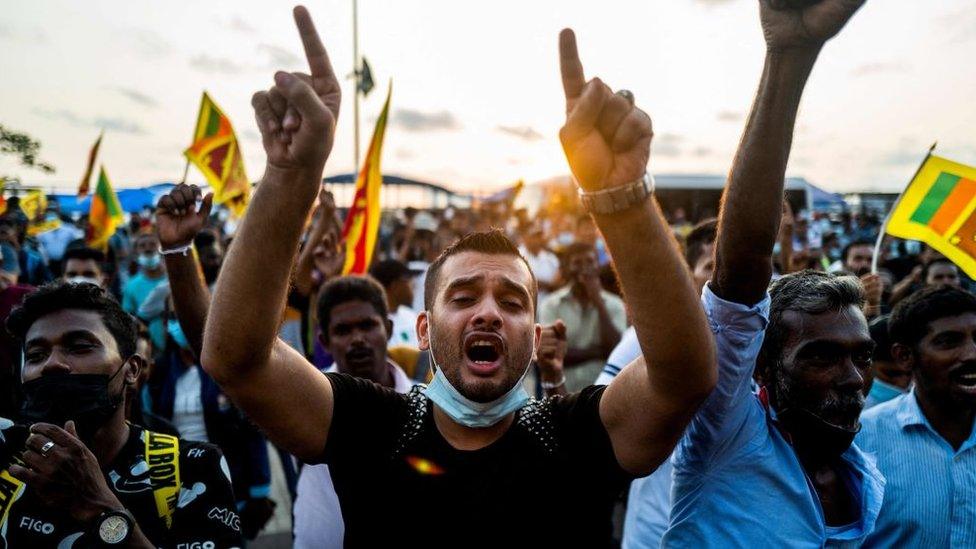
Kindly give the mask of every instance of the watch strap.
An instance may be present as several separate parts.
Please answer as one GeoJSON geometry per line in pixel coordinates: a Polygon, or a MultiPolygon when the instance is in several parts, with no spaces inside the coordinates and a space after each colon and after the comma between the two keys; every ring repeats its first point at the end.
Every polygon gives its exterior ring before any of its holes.
{"type": "Polygon", "coordinates": [[[641,203],[654,192],[655,184],[653,176],[645,172],[644,176],[639,179],[627,184],[597,191],[589,192],[580,190],[579,194],[583,207],[590,213],[602,215],[615,213],[629,209],[641,203]]]}

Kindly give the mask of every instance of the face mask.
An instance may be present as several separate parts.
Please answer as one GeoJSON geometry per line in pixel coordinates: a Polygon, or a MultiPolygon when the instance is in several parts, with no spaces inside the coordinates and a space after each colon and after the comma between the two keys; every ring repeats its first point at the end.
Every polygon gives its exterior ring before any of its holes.
{"type": "Polygon", "coordinates": [[[860,423],[853,428],[845,428],[826,421],[812,412],[803,408],[789,408],[777,413],[777,418],[786,431],[793,434],[793,444],[798,453],[825,460],[838,457],[849,448],[855,436],[861,429],[860,423]],[[801,437],[795,436],[802,433],[801,437]]]}
{"type": "Polygon", "coordinates": [[[100,281],[95,278],[91,278],[83,276],[74,276],[66,279],[67,282],[73,284],[92,284],[100,287],[100,281]]]}
{"type": "Polygon", "coordinates": [[[141,267],[148,270],[153,270],[159,267],[161,262],[161,258],[158,253],[154,253],[150,255],[139,255],[137,258],[137,264],[141,267]]]}
{"type": "Polygon", "coordinates": [[[430,384],[424,389],[424,393],[443,411],[457,423],[472,428],[484,428],[492,426],[504,419],[507,415],[523,406],[530,399],[523,387],[523,381],[529,369],[527,363],[525,371],[520,379],[507,393],[492,401],[484,403],[472,401],[460,393],[448,380],[434,358],[434,352],[431,341],[430,357],[435,369],[435,374],[430,384]]]}
{"type": "Polygon", "coordinates": [[[85,441],[90,441],[96,431],[111,418],[123,401],[123,394],[109,395],[109,384],[124,367],[125,362],[113,375],[97,374],[43,375],[37,379],[22,384],[23,400],[21,408],[21,418],[26,422],[32,423],[41,422],[51,423],[61,427],[69,420],[75,421],[79,436],[85,441]]]}
{"type": "Polygon", "coordinates": [[[180,346],[183,349],[189,349],[190,347],[189,343],[181,326],[177,319],[170,319],[167,323],[167,331],[176,344],[180,346]]]}

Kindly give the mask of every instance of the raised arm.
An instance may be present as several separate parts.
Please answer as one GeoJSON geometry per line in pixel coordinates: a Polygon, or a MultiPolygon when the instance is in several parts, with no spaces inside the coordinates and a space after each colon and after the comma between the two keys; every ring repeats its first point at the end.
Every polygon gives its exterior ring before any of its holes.
{"type": "Polygon", "coordinates": [[[274,441],[300,458],[311,459],[319,457],[324,449],[333,409],[331,384],[309,362],[276,337],[286,301],[290,274],[303,226],[319,188],[324,165],[332,147],[340,100],[340,89],[328,57],[305,7],[296,7],[294,14],[312,74],[276,72],[271,90],[254,94],[252,101],[267,157],[267,168],[227,256],[217,284],[204,339],[202,365],[232,399],[274,441]]]}
{"type": "MultiPolygon", "coordinates": [[[[625,298],[629,305],[644,357],[623,371],[605,391],[599,410],[620,465],[632,473],[645,474],[653,470],[670,452],[688,421],[714,384],[716,376],[712,340],[688,270],[670,230],[655,200],[649,199],[618,213],[594,216],[613,256],[625,298]]],[[[585,80],[573,32],[567,29],[560,36],[561,69],[567,104],[567,120],[559,135],[573,174],[584,193],[631,184],[644,176],[649,159],[652,128],[649,116],[634,106],[630,93],[613,93],[600,79],[585,80]]]]}
{"type": "Polygon", "coordinates": [[[808,77],[824,43],[838,32],[865,0],[825,0],[805,9],[787,8],[783,0],[760,0],[762,26],[767,45],[765,64],[758,92],[733,164],[723,199],[719,221],[715,268],[712,284],[713,291],[725,300],[751,305],[762,300],[771,277],[772,253],[780,223],[785,175],[799,103],[808,77]]]}
{"type": "MultiPolygon", "coordinates": [[[[184,253],[169,253],[165,255],[167,274],[177,318],[194,354],[200,358],[203,344],[203,336],[210,300],[210,295],[199,267],[196,257],[186,248],[184,253]]],[[[213,195],[207,193],[198,209],[196,202],[202,197],[199,187],[181,184],[159,200],[156,210],[156,230],[163,252],[172,252],[192,246],[194,238],[203,228],[211,210],[213,195]]]]}

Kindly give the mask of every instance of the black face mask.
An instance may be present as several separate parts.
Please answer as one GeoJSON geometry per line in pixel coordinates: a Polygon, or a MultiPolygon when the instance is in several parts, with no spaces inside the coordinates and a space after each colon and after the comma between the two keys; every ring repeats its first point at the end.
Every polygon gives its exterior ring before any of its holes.
{"type": "Polygon", "coordinates": [[[117,410],[123,401],[123,393],[114,396],[109,393],[109,384],[124,367],[124,363],[113,375],[93,374],[44,375],[37,379],[23,383],[22,387],[23,399],[20,412],[22,421],[30,423],[43,422],[63,427],[68,420],[74,420],[79,436],[86,442],[91,440],[97,430],[105,424],[117,410]]]}
{"type": "Polygon", "coordinates": [[[859,423],[853,428],[842,427],[829,422],[805,408],[789,408],[777,413],[777,419],[792,438],[792,443],[798,454],[822,461],[827,461],[837,458],[849,448],[861,427],[859,423]]]}

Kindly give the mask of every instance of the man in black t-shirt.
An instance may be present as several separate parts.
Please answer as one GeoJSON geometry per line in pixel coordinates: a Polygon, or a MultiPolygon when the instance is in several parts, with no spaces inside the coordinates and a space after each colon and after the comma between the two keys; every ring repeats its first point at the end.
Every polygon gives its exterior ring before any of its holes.
{"type": "Polygon", "coordinates": [[[425,281],[425,309],[418,318],[417,333],[421,348],[429,349],[436,370],[431,384],[405,395],[341,374],[323,374],[275,337],[302,228],[320,186],[322,171],[332,145],[339,106],[339,85],[307,11],[299,6],[294,12],[312,74],[275,73],[275,86],[252,97],[267,156],[267,170],[239,230],[218,281],[205,333],[202,365],[242,409],[275,441],[305,461],[329,463],[345,521],[347,547],[606,546],[611,542],[610,515],[613,499],[628,479],[651,472],[667,456],[716,380],[712,339],[688,271],[652,195],[654,182],[646,173],[652,135],[650,118],[634,106],[633,93],[623,90],[615,94],[600,79],[585,80],[572,31],[562,31],[559,44],[568,120],[559,135],[585,204],[594,215],[613,257],[642,349],[655,351],[625,368],[609,386],[539,401],[529,399],[521,385],[542,331],[535,318],[537,291],[531,268],[501,232],[476,233],[460,239],[431,264],[425,281]]]}
{"type": "Polygon", "coordinates": [[[6,322],[11,334],[23,344],[23,402],[17,423],[0,418],[0,548],[44,547],[233,547],[241,545],[240,526],[226,462],[216,446],[180,440],[172,436],[148,431],[125,421],[127,389],[137,381],[146,360],[136,352],[136,323],[104,290],[94,285],[58,282],[45,286],[27,296],[6,322]]]}

